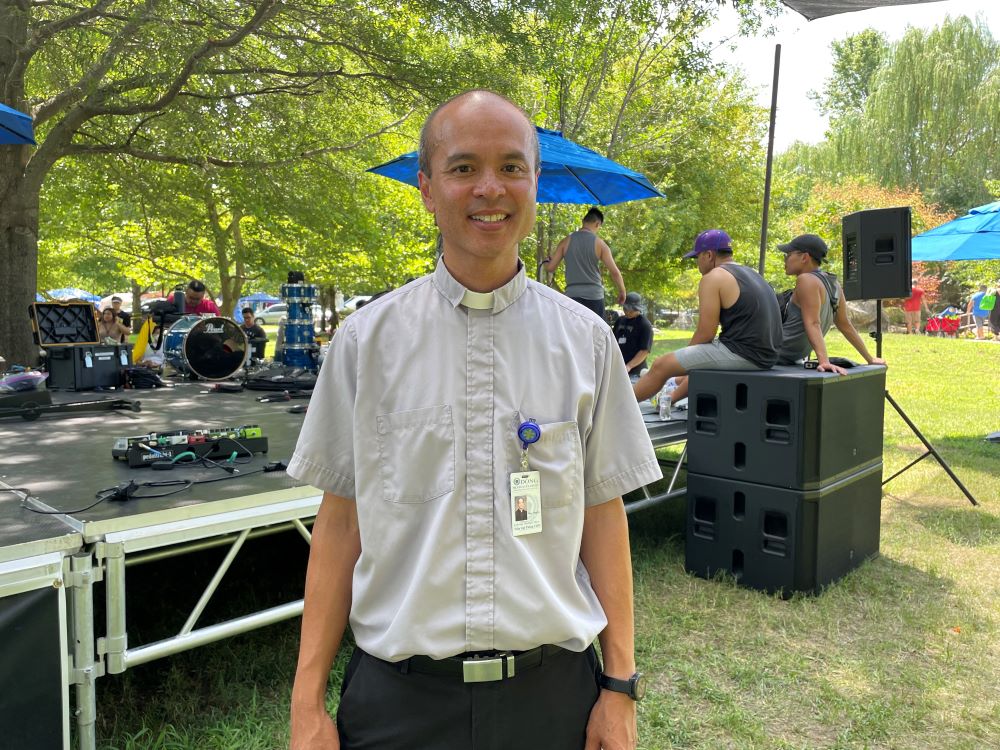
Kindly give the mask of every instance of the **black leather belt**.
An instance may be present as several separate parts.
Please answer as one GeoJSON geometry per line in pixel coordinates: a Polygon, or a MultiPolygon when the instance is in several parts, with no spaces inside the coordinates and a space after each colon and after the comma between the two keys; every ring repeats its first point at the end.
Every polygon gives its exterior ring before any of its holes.
{"type": "Polygon", "coordinates": [[[403,673],[410,671],[424,674],[459,677],[466,683],[496,681],[513,678],[517,673],[540,666],[546,657],[552,657],[565,651],[559,646],[545,645],[523,652],[487,652],[475,654],[465,654],[438,660],[419,655],[393,664],[403,673]]]}

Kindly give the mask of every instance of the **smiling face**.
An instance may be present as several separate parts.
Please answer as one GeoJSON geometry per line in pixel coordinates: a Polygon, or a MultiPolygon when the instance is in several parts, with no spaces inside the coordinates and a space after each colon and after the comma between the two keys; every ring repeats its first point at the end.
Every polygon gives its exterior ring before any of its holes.
{"type": "Polygon", "coordinates": [[[449,269],[461,282],[472,288],[469,277],[475,278],[503,266],[513,272],[516,267],[517,243],[531,232],[536,212],[537,172],[533,129],[522,113],[509,103],[493,95],[476,92],[449,103],[439,111],[431,124],[429,165],[431,177],[422,172],[418,175],[423,203],[434,215],[443,239],[443,254],[449,269]]]}
{"type": "Polygon", "coordinates": [[[106,308],[102,311],[101,316],[102,322],[109,324],[114,322],[116,318],[114,311],[110,308],[106,308]]]}

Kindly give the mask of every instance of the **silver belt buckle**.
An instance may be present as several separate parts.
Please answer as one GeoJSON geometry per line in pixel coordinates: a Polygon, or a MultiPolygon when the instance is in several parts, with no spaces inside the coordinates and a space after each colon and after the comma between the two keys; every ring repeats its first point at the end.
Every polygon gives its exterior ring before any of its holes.
{"type": "Polygon", "coordinates": [[[505,678],[504,671],[504,660],[507,664],[507,678],[513,677],[515,673],[515,657],[511,653],[503,656],[492,658],[469,659],[463,661],[463,679],[464,683],[499,681],[505,678]]]}

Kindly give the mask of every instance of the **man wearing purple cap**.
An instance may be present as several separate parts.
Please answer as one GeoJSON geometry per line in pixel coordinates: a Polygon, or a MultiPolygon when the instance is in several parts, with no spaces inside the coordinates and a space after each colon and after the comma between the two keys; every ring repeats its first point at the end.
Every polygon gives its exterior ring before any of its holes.
{"type": "MultiPolygon", "coordinates": [[[[670,377],[686,374],[695,369],[728,370],[749,370],[768,369],[774,365],[782,338],[781,317],[774,291],[756,271],[733,261],[731,238],[722,229],[711,229],[700,233],[686,258],[696,258],[702,278],[699,284],[699,320],[696,330],[687,347],[658,358],[647,373],[637,381],[633,389],[639,400],[647,399],[659,391],[670,377]],[[715,336],[721,324],[721,334],[715,336]]],[[[687,396],[688,382],[683,378],[671,397],[674,403],[687,396]]]]}

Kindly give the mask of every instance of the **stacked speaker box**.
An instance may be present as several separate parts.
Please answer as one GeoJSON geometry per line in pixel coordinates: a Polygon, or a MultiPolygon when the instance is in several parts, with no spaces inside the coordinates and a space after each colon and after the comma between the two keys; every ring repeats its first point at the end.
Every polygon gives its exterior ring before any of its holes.
{"type": "Polygon", "coordinates": [[[685,564],[687,571],[706,578],[725,571],[746,587],[788,595],[797,591],[815,592],[879,552],[885,368],[880,366],[855,367],[843,376],[795,367],[779,367],[765,371],[695,371],[690,380],[688,424],[688,461],[685,564]]]}

